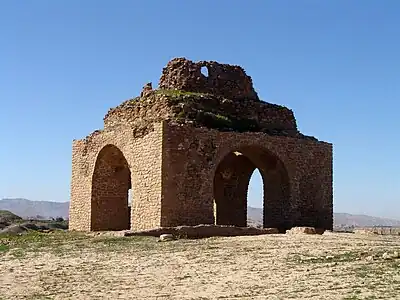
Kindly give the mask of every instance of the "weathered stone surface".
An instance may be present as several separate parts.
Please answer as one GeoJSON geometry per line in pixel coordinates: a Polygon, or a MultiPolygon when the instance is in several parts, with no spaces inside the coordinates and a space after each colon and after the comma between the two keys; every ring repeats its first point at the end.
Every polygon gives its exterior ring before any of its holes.
{"type": "Polygon", "coordinates": [[[246,226],[246,204],[248,183],[252,172],[257,168],[261,171],[264,183],[264,227],[273,227],[283,231],[295,226],[308,226],[324,229],[332,229],[332,145],[303,135],[298,131],[293,112],[285,107],[260,101],[251,84],[251,80],[241,68],[210,62],[208,78],[213,78],[211,82],[196,79],[203,61],[197,64],[179,58],[169,63],[160,80],[161,89],[155,90],[147,84],[143,91],[142,96],[125,102],[108,112],[104,119],[104,129],[96,131],[84,139],[73,141],[72,174],[70,214],[70,230],[146,230],[163,227],[188,226],[207,224],[246,226]],[[127,199],[128,189],[132,189],[132,203],[130,215],[127,199]],[[226,90],[227,81],[233,86],[226,90]]]}
{"type": "Polygon", "coordinates": [[[171,234],[161,234],[159,238],[160,241],[169,241],[174,240],[174,236],[171,234]]]}
{"type": "MultiPolygon", "coordinates": [[[[164,83],[171,81],[178,82],[190,80],[190,73],[180,71],[180,66],[169,63],[160,80],[160,89],[153,90],[150,83],[146,84],[141,93],[141,97],[128,100],[117,107],[110,109],[104,118],[104,125],[106,129],[122,125],[130,125],[138,136],[148,133],[154,122],[159,122],[163,120],[173,121],[183,124],[189,124],[199,127],[213,128],[222,131],[249,132],[262,132],[272,135],[286,136],[316,140],[312,137],[305,136],[298,131],[293,111],[283,106],[262,101],[255,97],[250,96],[246,98],[232,96],[232,89],[227,93],[215,88],[211,90],[203,89],[197,89],[191,84],[182,89],[182,84],[176,83],[164,83]],[[174,78],[166,81],[165,77],[174,78]]],[[[250,80],[244,75],[232,81],[239,81],[234,90],[241,95],[240,86],[247,86],[250,80]]],[[[184,60],[187,65],[195,64],[190,61],[184,60]]],[[[229,69],[227,65],[221,65],[223,69],[229,69]]],[[[229,71],[224,76],[229,76],[229,71]]]]}
{"type": "Polygon", "coordinates": [[[151,94],[153,90],[152,85],[152,83],[150,82],[148,83],[144,86],[140,95],[140,97],[145,97],[151,94]]]}
{"type": "Polygon", "coordinates": [[[326,235],[333,235],[336,233],[331,230],[326,230],[321,234],[326,235]]]}
{"type": "Polygon", "coordinates": [[[318,232],[312,227],[294,227],[286,231],[287,234],[315,234],[318,232]]]}
{"type": "Polygon", "coordinates": [[[155,124],[152,132],[140,138],[134,138],[132,131],[129,127],[122,127],[117,130],[104,131],[99,134],[95,134],[83,140],[74,141],[73,148],[73,160],[69,229],[88,231],[93,230],[118,230],[129,229],[142,230],[160,226],[161,208],[162,124],[155,124]],[[131,187],[133,199],[131,210],[131,222],[129,222],[128,205],[128,191],[131,187]]]}
{"type": "Polygon", "coordinates": [[[220,64],[213,61],[202,61],[195,63],[184,58],[176,58],[171,60],[163,70],[159,83],[160,89],[173,90],[177,90],[203,93],[215,95],[234,100],[259,100],[258,96],[253,86],[251,77],[246,75],[245,71],[239,66],[235,66],[224,64],[220,64]],[[202,68],[207,69],[206,75],[202,74],[202,68]]]}
{"type": "Polygon", "coordinates": [[[171,235],[180,238],[204,238],[216,236],[222,236],[226,237],[233,236],[245,236],[254,235],[273,234],[277,234],[279,233],[278,229],[274,228],[263,228],[245,227],[241,227],[218,225],[203,225],[189,226],[164,227],[151,230],[141,231],[126,231],[124,236],[150,236],[171,235]]]}

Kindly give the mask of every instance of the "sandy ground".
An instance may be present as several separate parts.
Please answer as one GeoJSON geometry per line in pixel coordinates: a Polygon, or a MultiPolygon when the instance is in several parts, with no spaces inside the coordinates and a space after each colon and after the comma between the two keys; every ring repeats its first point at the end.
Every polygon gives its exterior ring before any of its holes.
{"type": "Polygon", "coordinates": [[[0,299],[326,299],[400,299],[400,258],[390,257],[400,251],[400,236],[373,236],[350,234],[308,235],[271,235],[157,242],[157,238],[123,238],[89,237],[72,239],[67,233],[56,239],[41,239],[34,248],[31,244],[16,244],[6,251],[0,252],[0,299]]]}

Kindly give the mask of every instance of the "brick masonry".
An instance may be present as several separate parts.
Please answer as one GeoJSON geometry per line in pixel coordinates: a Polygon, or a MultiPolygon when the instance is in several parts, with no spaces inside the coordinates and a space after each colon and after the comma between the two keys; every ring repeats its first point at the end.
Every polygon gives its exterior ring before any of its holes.
{"type": "Polygon", "coordinates": [[[164,132],[163,173],[163,181],[162,226],[173,226],[179,224],[194,225],[202,223],[206,224],[214,222],[213,201],[215,197],[217,210],[217,223],[241,226],[246,226],[247,189],[250,177],[256,167],[260,170],[264,183],[264,227],[274,227],[285,229],[295,226],[312,226],[324,228],[332,228],[332,145],[326,143],[285,137],[271,136],[261,133],[248,133],[220,132],[213,130],[165,124],[164,132]]]}
{"type": "Polygon", "coordinates": [[[161,124],[154,124],[152,131],[143,137],[135,137],[130,127],[121,128],[97,132],[83,140],[74,141],[73,145],[71,197],[70,210],[70,228],[83,231],[98,230],[116,230],[129,229],[129,223],[127,211],[127,203],[128,191],[131,186],[134,200],[132,204],[131,222],[133,230],[143,230],[160,226],[161,206],[162,128],[161,124]]]}
{"type": "Polygon", "coordinates": [[[159,84],[160,90],[152,91],[151,84],[147,84],[141,97],[127,101],[108,112],[104,119],[104,129],[96,131],[84,139],[73,141],[70,217],[70,229],[83,231],[132,229],[136,231],[183,225],[212,224],[246,226],[247,190],[251,175],[256,168],[260,170],[264,184],[264,227],[276,227],[283,230],[296,226],[311,226],[327,229],[333,228],[332,164],[332,144],[307,137],[298,132],[293,112],[285,107],[260,101],[252,86],[251,79],[240,67],[208,62],[193,63],[185,59],[173,59],[164,69],[159,84]],[[235,122],[229,122],[230,128],[215,128],[197,117],[192,119],[189,113],[182,122],[179,118],[184,110],[188,111],[187,104],[190,111],[198,112],[208,110],[219,118],[221,112],[226,114],[222,119],[236,120],[243,114],[256,125],[247,130],[235,130],[235,122]],[[130,215],[127,200],[129,188],[132,188],[132,205],[130,215]],[[202,66],[209,66],[208,77],[204,78],[200,71],[202,66]],[[161,91],[184,91],[172,95],[161,91]],[[194,99],[191,92],[198,93],[194,99]],[[190,97],[190,102],[182,100],[190,97]]]}

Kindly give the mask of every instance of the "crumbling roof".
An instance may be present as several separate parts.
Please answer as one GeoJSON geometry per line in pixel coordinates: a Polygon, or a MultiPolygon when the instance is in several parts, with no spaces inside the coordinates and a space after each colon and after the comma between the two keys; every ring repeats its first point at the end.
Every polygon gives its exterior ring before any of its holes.
{"type": "Polygon", "coordinates": [[[115,108],[109,110],[104,119],[105,127],[125,124],[138,129],[143,129],[151,123],[165,120],[173,122],[190,124],[194,126],[211,128],[222,131],[253,132],[262,132],[272,135],[281,135],[302,138],[312,138],[302,135],[298,130],[293,111],[283,106],[261,101],[253,87],[252,80],[241,67],[213,62],[200,61],[196,63],[184,58],[176,58],[171,60],[163,70],[159,83],[158,89],[153,90],[151,82],[145,85],[140,96],[126,101],[115,108]],[[204,75],[201,71],[203,67],[207,68],[208,74],[204,75]]]}

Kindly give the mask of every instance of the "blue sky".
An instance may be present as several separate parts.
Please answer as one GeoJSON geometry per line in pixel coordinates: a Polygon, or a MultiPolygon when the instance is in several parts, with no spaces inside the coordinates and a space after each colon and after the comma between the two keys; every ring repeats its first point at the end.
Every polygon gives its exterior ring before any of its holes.
{"type": "MultiPolygon", "coordinates": [[[[398,114],[400,110],[400,1],[343,0],[327,1],[265,1],[221,1],[160,1],[47,0],[27,1],[3,0],[0,4],[0,97],[1,105],[0,132],[0,197],[23,197],[34,200],[69,201],[72,139],[82,138],[92,131],[102,127],[102,119],[108,109],[139,93],[144,83],[151,81],[157,83],[163,66],[172,58],[183,56],[193,60],[210,60],[241,65],[252,78],[260,97],[266,101],[282,104],[294,109],[300,131],[334,144],[334,207],[337,212],[361,213],[400,218],[400,146],[398,114]]],[[[249,200],[251,206],[260,206],[260,177],[255,175],[251,181],[249,200]]]]}

